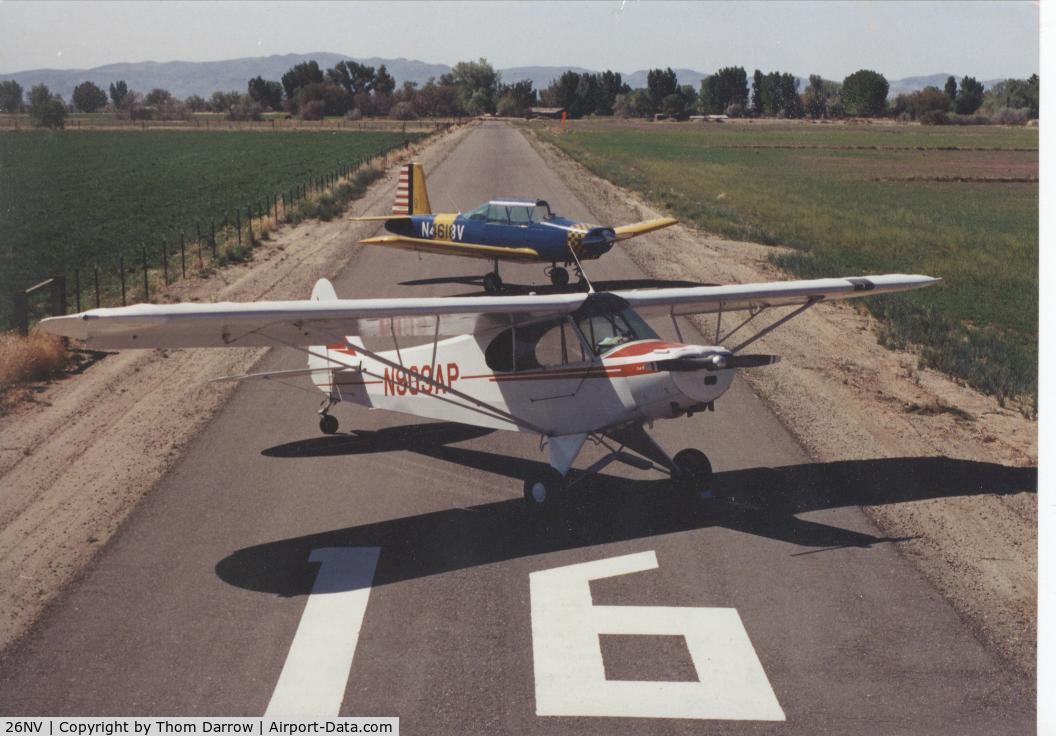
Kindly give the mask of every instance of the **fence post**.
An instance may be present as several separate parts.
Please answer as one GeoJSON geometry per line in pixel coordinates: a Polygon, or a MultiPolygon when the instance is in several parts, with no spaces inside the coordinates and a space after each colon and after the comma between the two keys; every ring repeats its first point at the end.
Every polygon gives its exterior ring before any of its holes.
{"type": "Polygon", "coordinates": [[[98,308],[101,306],[100,301],[99,274],[98,266],[93,266],[94,273],[95,293],[95,307],[98,308]]]}
{"type": "Polygon", "coordinates": [[[168,259],[167,246],[164,239],[162,243],[163,278],[165,285],[169,285],[168,259]]]}
{"type": "Polygon", "coordinates": [[[14,314],[15,320],[19,333],[23,336],[28,336],[28,298],[24,290],[16,290],[14,293],[14,314]]]}
{"type": "Polygon", "coordinates": [[[141,247],[143,273],[144,295],[144,301],[149,303],[149,289],[148,270],[146,250],[145,245],[141,247]]]}
{"type": "Polygon", "coordinates": [[[75,283],[75,311],[79,314],[81,311],[81,284],[80,280],[79,269],[74,269],[75,283]]]}
{"type": "Polygon", "coordinates": [[[67,284],[65,274],[55,277],[52,294],[53,305],[52,303],[53,314],[64,315],[67,313],[67,293],[66,288],[67,284]]]}
{"type": "Polygon", "coordinates": [[[217,251],[215,233],[215,223],[211,219],[210,224],[210,240],[212,255],[215,260],[217,255],[217,251]]]}
{"type": "Polygon", "coordinates": [[[181,270],[182,278],[186,278],[186,267],[185,250],[184,233],[181,229],[180,234],[180,244],[181,266],[181,270]]]}
{"type": "Polygon", "coordinates": [[[252,215],[251,206],[247,204],[247,226],[248,242],[252,248],[254,241],[254,236],[252,228],[252,215]]]}
{"type": "Polygon", "coordinates": [[[241,224],[240,213],[237,207],[235,212],[236,216],[237,241],[238,247],[241,247],[241,224]]]}
{"type": "Polygon", "coordinates": [[[126,306],[127,301],[126,298],[126,278],[123,255],[119,256],[119,263],[121,287],[122,302],[122,306],[126,306]]]}

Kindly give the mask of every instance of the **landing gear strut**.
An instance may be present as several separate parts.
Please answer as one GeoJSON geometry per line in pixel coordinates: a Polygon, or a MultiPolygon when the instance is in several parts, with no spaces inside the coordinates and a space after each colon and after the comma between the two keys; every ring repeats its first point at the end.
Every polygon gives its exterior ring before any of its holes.
{"type": "Polygon", "coordinates": [[[547,440],[550,466],[530,475],[524,482],[524,496],[527,507],[536,510],[560,505],[569,500],[573,487],[586,478],[596,474],[613,462],[620,462],[641,470],[658,470],[670,474],[672,484],[681,496],[694,497],[700,491],[708,491],[708,485],[712,477],[711,463],[704,453],[695,449],[683,449],[672,458],[648,435],[641,424],[632,424],[602,432],[602,436],[592,435],[595,440],[610,452],[570,480],[567,473],[587,438],[586,434],[551,437],[547,440]],[[605,439],[616,441],[619,446],[614,446],[605,439]]]}
{"type": "Polygon", "coordinates": [[[498,294],[503,289],[503,283],[499,273],[498,259],[494,259],[494,271],[487,274],[483,277],[483,284],[485,292],[489,294],[498,294]]]}

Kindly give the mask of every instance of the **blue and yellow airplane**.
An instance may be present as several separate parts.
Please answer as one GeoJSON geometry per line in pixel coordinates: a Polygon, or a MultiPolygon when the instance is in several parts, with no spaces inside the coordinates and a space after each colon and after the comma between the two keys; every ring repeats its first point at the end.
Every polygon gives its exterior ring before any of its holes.
{"type": "Polygon", "coordinates": [[[400,173],[392,215],[351,218],[357,221],[385,221],[385,229],[392,234],[364,239],[360,243],[413,250],[423,252],[493,260],[494,270],[483,277],[485,292],[498,293],[503,289],[498,270],[499,260],[549,263],[545,271],[555,287],[568,285],[569,275],[566,267],[573,266],[582,279],[581,261],[597,259],[610,250],[616,242],[675,224],[675,218],[660,218],[617,227],[598,226],[574,221],[554,214],[545,200],[492,200],[465,213],[435,214],[431,212],[423,168],[417,163],[408,163],[400,173]]]}

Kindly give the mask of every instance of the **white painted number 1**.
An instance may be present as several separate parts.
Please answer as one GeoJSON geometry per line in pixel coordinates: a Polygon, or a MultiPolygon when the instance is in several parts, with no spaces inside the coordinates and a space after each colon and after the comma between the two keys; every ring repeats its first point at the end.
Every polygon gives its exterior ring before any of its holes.
{"type": "Polygon", "coordinates": [[[536,713],[542,716],[601,716],[782,721],[786,719],[735,608],[726,608],[593,605],[589,581],[658,568],[655,552],[650,551],[536,572],[529,576],[535,673],[536,713]],[[683,635],[698,676],[698,682],[621,681],[606,680],[599,634],[650,635],[683,635]]]}
{"type": "Polygon", "coordinates": [[[300,716],[338,717],[367,605],[380,551],[378,547],[330,548],[313,550],[308,560],[321,564],[285,663],[265,715],[272,717],[300,716]]]}

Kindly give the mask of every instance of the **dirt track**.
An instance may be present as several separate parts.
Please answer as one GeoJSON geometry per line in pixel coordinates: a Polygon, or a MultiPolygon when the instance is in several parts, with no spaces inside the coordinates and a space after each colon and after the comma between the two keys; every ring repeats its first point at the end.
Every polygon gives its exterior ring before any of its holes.
{"type": "MultiPolygon", "coordinates": [[[[257,360],[262,350],[129,353],[110,356],[79,377],[48,386],[33,403],[0,420],[0,486],[0,577],[12,583],[0,590],[0,646],[11,642],[32,622],[56,590],[70,581],[168,468],[231,391],[232,384],[204,384],[203,378],[243,372],[257,360]],[[88,487],[112,489],[90,497],[80,491],[88,487]]],[[[885,350],[877,344],[870,318],[848,306],[823,305],[765,340],[763,348],[786,357],[779,369],[753,372],[751,383],[819,460],[933,455],[1020,466],[1037,464],[1037,424],[929,370],[918,370],[913,355],[885,350]]],[[[908,538],[899,546],[979,630],[1026,673],[1033,669],[1036,622],[1036,495],[953,497],[869,509],[891,537],[908,538]]],[[[221,276],[170,292],[173,299],[250,299],[303,297],[317,277],[332,275],[357,252],[346,245],[362,226],[342,220],[281,229],[257,252],[253,263],[225,270],[221,276]]],[[[640,266],[655,277],[713,282],[745,282],[785,277],[766,261],[772,248],[716,239],[681,225],[625,246],[640,266]]],[[[548,160],[602,221],[623,222],[660,215],[633,196],[600,180],[543,145],[548,160]]],[[[386,211],[394,184],[394,170],[353,206],[356,213],[386,211]]],[[[419,157],[428,169],[439,163],[461,130],[429,146],[419,157]]]]}

